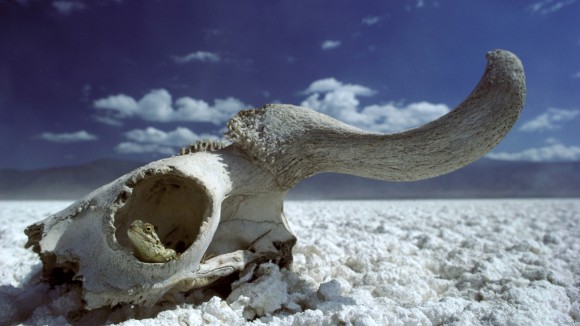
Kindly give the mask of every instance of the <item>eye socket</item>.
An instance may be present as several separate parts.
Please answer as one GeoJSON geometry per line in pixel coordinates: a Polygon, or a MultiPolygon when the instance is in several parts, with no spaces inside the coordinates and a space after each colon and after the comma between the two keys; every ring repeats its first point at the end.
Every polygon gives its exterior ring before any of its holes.
{"type": "Polygon", "coordinates": [[[147,233],[151,233],[153,230],[153,228],[151,224],[146,224],[145,226],[145,230],[147,233]]]}
{"type": "Polygon", "coordinates": [[[132,230],[131,235],[140,235],[150,241],[159,241],[163,243],[171,242],[171,245],[165,246],[173,250],[177,250],[177,245],[181,240],[178,253],[184,253],[200,235],[203,224],[208,217],[213,216],[212,203],[205,185],[194,176],[185,177],[181,172],[163,169],[151,168],[140,172],[126,182],[127,199],[120,201],[114,214],[115,238],[122,247],[128,251],[134,250],[132,239],[127,232],[132,230]],[[147,228],[147,224],[151,224],[151,228],[147,228]]]}

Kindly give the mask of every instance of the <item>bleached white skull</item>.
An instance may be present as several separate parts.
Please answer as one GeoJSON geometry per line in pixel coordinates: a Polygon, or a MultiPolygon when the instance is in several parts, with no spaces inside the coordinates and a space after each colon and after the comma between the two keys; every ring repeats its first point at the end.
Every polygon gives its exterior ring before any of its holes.
{"type": "Polygon", "coordinates": [[[337,172],[384,180],[409,181],[433,177],[455,170],[480,158],[503,138],[517,120],[525,99],[525,82],[523,69],[517,57],[507,51],[497,50],[487,53],[488,64],[482,79],[467,99],[451,112],[437,120],[415,129],[394,134],[369,133],[305,108],[286,105],[270,105],[257,109],[242,111],[229,121],[227,136],[232,142],[230,146],[211,148],[202,142],[179,155],[150,163],[98,189],[64,210],[30,226],[25,231],[29,238],[28,243],[41,258],[45,278],[55,281],[77,280],[82,282],[83,298],[87,309],[120,303],[152,304],[164,295],[210,285],[215,281],[231,275],[230,282],[241,271],[261,262],[271,261],[286,267],[292,262],[292,248],[296,240],[289,227],[283,212],[283,200],[286,193],[302,179],[321,172],[337,172]],[[136,219],[148,223],[147,230],[158,234],[157,248],[167,254],[159,261],[137,253],[128,232],[136,219]]]}

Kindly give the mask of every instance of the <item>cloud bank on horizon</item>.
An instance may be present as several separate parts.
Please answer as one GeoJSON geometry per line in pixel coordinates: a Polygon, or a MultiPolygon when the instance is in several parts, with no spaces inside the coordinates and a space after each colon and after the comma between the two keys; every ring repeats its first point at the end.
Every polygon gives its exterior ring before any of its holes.
{"type": "MultiPolygon", "coordinates": [[[[358,97],[370,97],[376,92],[365,86],[354,84],[345,84],[333,78],[325,78],[313,82],[301,93],[307,97],[299,104],[328,115],[347,123],[366,130],[387,133],[399,132],[428,123],[448,113],[451,109],[445,104],[424,101],[406,104],[393,102],[382,104],[372,104],[361,107],[358,97]]],[[[94,108],[113,111],[115,116],[95,116],[97,121],[117,126],[122,125],[121,119],[134,118],[160,123],[174,121],[208,122],[218,125],[222,125],[240,110],[250,107],[238,99],[230,97],[226,99],[214,99],[214,105],[210,105],[206,102],[188,97],[179,98],[173,103],[167,90],[162,89],[149,92],[138,101],[124,94],[115,95],[94,101],[94,108]]],[[[167,132],[151,127],[141,130],[133,130],[124,134],[130,141],[121,142],[114,148],[118,153],[129,154],[152,152],[167,155],[175,154],[175,147],[181,147],[203,139],[220,139],[221,135],[213,134],[198,135],[187,127],[179,127],[175,130],[167,132]]],[[[515,152],[492,152],[485,156],[492,159],[516,161],[572,161],[580,159],[580,146],[566,146],[552,136],[546,139],[547,145],[515,152]]],[[[545,112],[523,123],[516,131],[523,132],[546,132],[559,129],[580,115],[580,110],[548,108],[545,112]]],[[[65,142],[68,134],[42,137],[48,141],[65,142]]],[[[78,137],[79,141],[94,140],[97,136],[89,135],[94,138],[78,137]]]]}
{"type": "MultiPolygon", "coordinates": [[[[328,115],[347,123],[366,130],[387,133],[399,132],[428,123],[448,113],[451,109],[445,104],[424,101],[406,104],[391,102],[383,104],[372,104],[361,107],[358,97],[372,96],[376,92],[365,86],[354,84],[346,84],[331,77],[313,81],[301,94],[308,96],[299,104],[328,115]]],[[[103,109],[112,111],[117,114],[114,118],[106,115],[98,116],[94,119],[112,125],[122,125],[121,119],[136,118],[154,122],[184,121],[201,122],[208,122],[218,125],[222,125],[240,110],[252,107],[235,98],[215,99],[212,107],[206,101],[185,97],[178,99],[172,104],[171,96],[166,89],[150,91],[138,101],[129,96],[121,94],[95,100],[93,105],[95,109],[103,109]]],[[[118,153],[129,154],[153,152],[166,155],[175,154],[175,149],[203,139],[220,139],[221,135],[213,134],[198,135],[187,127],[180,127],[173,131],[165,132],[152,127],[141,130],[135,130],[125,133],[126,138],[137,142],[124,141],[114,148],[118,153]],[[138,138],[130,136],[138,134],[152,136],[138,138]]],[[[553,137],[548,137],[544,146],[526,149],[516,152],[491,152],[486,157],[500,160],[541,162],[562,160],[567,161],[580,160],[580,146],[566,146],[553,137]]],[[[516,131],[523,132],[544,132],[561,129],[563,125],[574,120],[580,113],[578,109],[568,109],[548,108],[545,112],[522,124],[516,131]]],[[[61,141],[56,138],[43,137],[50,141],[61,141]]],[[[59,138],[67,138],[65,133],[59,138]]],[[[88,140],[79,137],[79,141],[88,140]]]]}
{"type": "Polygon", "coordinates": [[[188,121],[197,122],[209,122],[215,124],[221,124],[231,118],[234,114],[248,106],[236,98],[230,97],[223,99],[215,99],[213,105],[209,105],[207,102],[189,97],[182,97],[173,102],[171,94],[165,89],[159,89],[150,91],[150,92],[137,101],[133,98],[124,94],[114,95],[94,101],[94,108],[108,111],[103,114],[99,113],[96,118],[98,121],[117,126],[122,125],[121,119],[132,118],[136,118],[153,122],[168,122],[175,121],[184,122],[188,121]]]}
{"type": "MultiPolygon", "coordinates": [[[[326,78],[312,82],[302,94],[307,97],[299,105],[324,113],[349,124],[371,131],[391,133],[419,126],[435,119],[449,112],[449,108],[444,104],[434,104],[424,101],[406,104],[392,102],[384,104],[374,104],[361,107],[358,96],[371,96],[376,92],[367,87],[355,84],[345,84],[333,78],[326,78]]],[[[92,106],[98,112],[94,120],[113,126],[123,126],[123,119],[139,119],[145,121],[158,123],[177,122],[205,122],[222,126],[239,111],[253,107],[236,98],[215,99],[212,106],[203,100],[185,97],[172,101],[172,97],[166,89],[151,90],[139,100],[124,94],[118,94],[95,100],[92,106]]],[[[175,147],[181,147],[202,139],[220,139],[220,134],[207,134],[199,135],[185,127],[180,127],[174,131],[166,132],[150,126],[142,130],[135,130],[125,133],[126,138],[138,140],[139,144],[132,142],[123,142],[114,147],[118,153],[128,154],[154,152],[167,155],[175,152],[175,147]],[[146,139],[142,137],[137,138],[129,136],[137,133],[152,135],[146,139]],[[180,137],[172,137],[179,133],[180,137]]]]}
{"type": "MultiPolygon", "coordinates": [[[[493,152],[487,155],[487,157],[500,160],[541,162],[544,161],[575,161],[580,159],[580,146],[567,146],[561,143],[561,141],[553,137],[548,137],[545,141],[546,145],[539,147],[526,149],[516,152],[493,152]]],[[[540,132],[547,132],[563,128],[565,124],[572,122],[580,114],[580,110],[574,109],[566,109],[548,108],[545,112],[537,116],[531,120],[526,121],[519,127],[518,131],[527,133],[540,132]]]]}
{"type": "MultiPolygon", "coordinates": [[[[152,2],[137,3],[117,0],[104,1],[99,4],[78,0],[34,1],[20,0],[7,12],[22,16],[14,19],[10,23],[31,26],[27,12],[44,12],[47,29],[64,37],[65,46],[49,45],[48,54],[63,54],[71,46],[66,39],[74,37],[69,27],[77,25],[80,38],[93,37],[106,54],[113,53],[111,61],[90,56],[87,52],[78,51],[79,63],[69,60],[66,72],[80,70],[84,78],[81,97],[60,96],[63,108],[51,108],[61,120],[47,118],[44,125],[41,120],[28,130],[16,115],[8,115],[5,137],[10,130],[30,133],[24,141],[48,142],[55,158],[79,149],[75,144],[90,143],[95,155],[114,152],[122,157],[155,158],[174,154],[181,147],[201,139],[221,139],[226,121],[240,110],[281,102],[305,106],[362,129],[385,133],[395,133],[430,122],[449,112],[461,99],[457,91],[468,77],[477,77],[477,65],[473,63],[471,54],[464,65],[460,46],[449,52],[446,38],[463,39],[463,35],[454,26],[464,26],[467,41],[479,36],[483,48],[490,50],[497,44],[513,45],[515,53],[521,56],[528,75],[528,101],[519,122],[500,146],[487,156],[492,159],[542,161],[580,160],[580,144],[576,127],[580,113],[577,99],[567,90],[579,87],[579,65],[545,67],[534,55],[538,37],[550,38],[549,25],[559,23],[554,32],[571,24],[569,11],[579,9],[577,0],[545,0],[510,6],[494,1],[467,7],[490,29],[489,34],[471,28],[467,17],[446,15],[453,5],[424,0],[409,1],[403,5],[367,4],[368,6],[337,3],[350,11],[327,15],[324,22],[310,19],[305,9],[295,8],[284,2],[259,9],[287,12],[288,19],[273,19],[247,8],[213,8],[220,18],[207,18],[192,10],[211,10],[182,2],[161,7],[152,2]],[[119,32],[128,22],[114,22],[116,13],[137,12],[136,8],[153,16],[151,22],[135,22],[142,39],[117,40],[96,30],[83,34],[82,27],[95,25],[77,20],[97,13],[112,19],[119,32]],[[515,21],[523,26],[521,31],[500,40],[495,28],[502,24],[508,26],[515,21]],[[237,11],[247,10],[248,17],[237,23],[230,18],[237,11]],[[105,81],[114,76],[135,82],[98,82],[92,75],[105,81]],[[177,15],[188,10],[182,17],[195,16],[195,21],[181,21],[177,15]],[[305,26],[297,26],[292,21],[303,16],[305,26]],[[449,30],[440,25],[438,19],[448,19],[449,30]],[[485,19],[492,13],[497,14],[495,24],[485,19]],[[548,70],[561,74],[539,77],[548,70]],[[119,72],[109,67],[122,62],[119,72]],[[159,11],[174,15],[154,17],[159,11]],[[182,35],[169,32],[171,28],[183,31],[182,35]],[[428,54],[416,50],[425,45],[428,54]],[[530,26],[541,26],[526,34],[530,26]],[[546,81],[552,82],[546,90],[546,81]]],[[[12,82],[5,66],[0,65],[0,75],[13,92],[0,91],[0,116],[6,115],[3,106],[21,110],[31,109],[29,115],[38,115],[46,106],[19,99],[15,94],[28,92],[21,82],[12,82]]],[[[562,45],[571,52],[580,54],[580,29],[568,30],[577,41],[562,45]]],[[[39,39],[24,33],[19,42],[29,42],[27,49],[38,49],[39,39]]],[[[70,87],[67,74],[51,75],[63,87],[70,87]]],[[[27,158],[19,151],[8,165],[27,158]]],[[[46,88],[51,97],[62,92],[53,86],[46,88]]],[[[0,39],[10,40],[11,34],[5,31],[0,34],[0,39]]],[[[475,52],[485,53],[472,43],[475,52]]]]}
{"type": "Polygon", "coordinates": [[[91,134],[84,130],[75,132],[55,134],[50,132],[44,132],[37,137],[39,138],[48,141],[59,143],[70,143],[75,142],[94,141],[99,138],[95,135],[91,134]]]}

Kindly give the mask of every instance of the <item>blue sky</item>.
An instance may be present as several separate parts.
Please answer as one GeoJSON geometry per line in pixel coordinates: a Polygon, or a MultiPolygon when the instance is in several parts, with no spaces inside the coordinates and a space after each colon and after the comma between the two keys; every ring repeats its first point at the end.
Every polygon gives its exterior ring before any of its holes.
{"type": "Polygon", "coordinates": [[[482,76],[487,51],[499,48],[512,51],[524,62],[528,88],[526,105],[518,123],[502,143],[487,156],[495,159],[542,161],[580,160],[580,0],[483,1],[445,0],[382,1],[362,0],[273,1],[97,0],[0,0],[0,167],[33,168],[79,164],[106,157],[147,161],[169,156],[198,138],[220,138],[226,121],[239,110],[276,102],[307,106],[364,129],[391,133],[426,123],[448,112],[467,96],[482,76]]]}

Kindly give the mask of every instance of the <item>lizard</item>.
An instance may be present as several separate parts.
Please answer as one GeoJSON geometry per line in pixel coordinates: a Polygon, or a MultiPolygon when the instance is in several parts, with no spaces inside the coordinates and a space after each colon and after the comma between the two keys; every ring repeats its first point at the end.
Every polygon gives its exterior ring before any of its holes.
{"type": "Polygon", "coordinates": [[[147,263],[163,263],[171,260],[177,258],[177,253],[172,249],[164,247],[155,231],[154,227],[151,223],[146,223],[140,220],[134,220],[131,224],[127,231],[128,237],[134,250],[133,254],[140,260],[147,263]]]}

